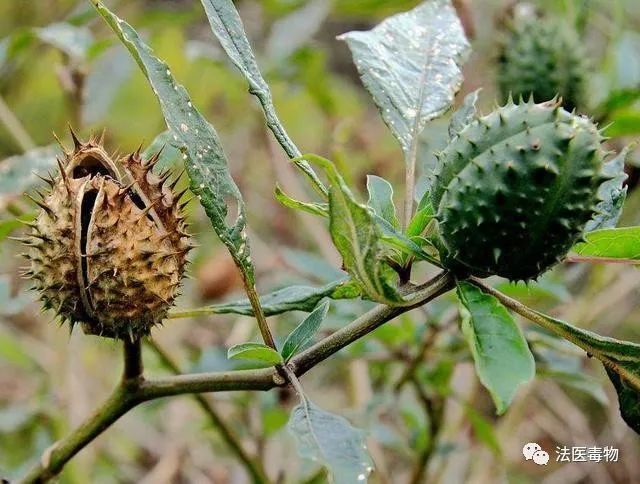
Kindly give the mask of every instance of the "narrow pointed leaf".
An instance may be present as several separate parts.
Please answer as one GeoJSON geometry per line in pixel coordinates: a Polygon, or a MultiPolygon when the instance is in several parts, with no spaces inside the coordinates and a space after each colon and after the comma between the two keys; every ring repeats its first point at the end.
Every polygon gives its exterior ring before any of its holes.
{"type": "Polygon", "coordinates": [[[327,314],[329,307],[328,301],[318,307],[305,318],[287,337],[283,345],[281,353],[284,360],[287,361],[304,347],[315,335],[327,314]]]}
{"type": "Polygon", "coordinates": [[[296,440],[296,448],[300,456],[322,463],[329,470],[332,484],[344,484],[365,483],[372,469],[372,462],[366,450],[363,432],[355,428],[344,418],[325,411],[304,397],[302,402],[293,409],[287,426],[289,431],[296,440]]]}
{"type": "Polygon", "coordinates": [[[408,12],[389,17],[370,31],[346,33],[338,38],[347,42],[362,80],[380,110],[384,120],[400,143],[406,155],[416,146],[418,136],[427,122],[441,115],[451,106],[455,93],[459,90],[462,80],[460,67],[469,51],[469,45],[460,22],[450,0],[428,0],[408,12]]]}
{"type": "MultiPolygon", "coordinates": [[[[266,316],[272,316],[291,311],[311,312],[323,298],[327,297],[333,299],[352,299],[360,297],[360,289],[358,284],[353,281],[343,280],[333,282],[321,287],[316,287],[299,285],[286,287],[260,297],[260,303],[266,316]]],[[[168,316],[173,319],[195,315],[222,314],[232,313],[253,316],[253,310],[248,298],[237,301],[213,305],[193,310],[175,310],[168,316]]]]}
{"type": "Polygon", "coordinates": [[[127,23],[110,12],[100,1],[94,0],[95,7],[132,55],[147,78],[157,97],[172,138],[172,144],[182,152],[189,177],[191,181],[191,190],[199,199],[217,234],[230,251],[231,255],[251,282],[254,277],[245,230],[245,209],[241,195],[229,172],[226,158],[216,132],[212,126],[193,105],[185,88],[175,81],[168,66],[154,55],[150,47],[145,44],[134,29],[127,23]],[[229,213],[235,214],[231,221],[226,221],[229,213]]]}
{"type": "Polygon", "coordinates": [[[279,364],[283,362],[281,355],[272,348],[261,343],[255,343],[249,342],[235,345],[228,349],[227,355],[229,359],[244,359],[257,360],[272,365],[279,364]]]}
{"type": "Polygon", "coordinates": [[[520,329],[510,314],[495,297],[484,293],[476,287],[466,282],[459,282],[457,288],[458,297],[462,305],[462,330],[474,359],[477,375],[492,396],[498,414],[504,413],[511,402],[519,386],[530,381],[535,376],[535,363],[534,358],[520,329]]]}
{"type": "Polygon", "coordinates": [[[321,203],[305,202],[294,199],[284,193],[278,185],[276,185],[275,192],[275,197],[283,206],[303,211],[324,217],[329,217],[329,208],[327,203],[321,203]]]}

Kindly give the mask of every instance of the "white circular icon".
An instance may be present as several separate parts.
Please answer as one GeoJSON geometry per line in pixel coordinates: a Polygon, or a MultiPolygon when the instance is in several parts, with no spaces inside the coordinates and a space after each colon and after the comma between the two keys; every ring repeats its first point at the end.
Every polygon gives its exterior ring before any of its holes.
{"type": "MultiPolygon", "coordinates": [[[[522,452],[526,460],[531,460],[536,452],[542,450],[540,445],[534,442],[530,442],[532,443],[528,443],[523,447],[522,452]]],[[[548,460],[548,456],[547,454],[547,458],[548,460]]]]}
{"type": "Polygon", "coordinates": [[[547,464],[549,460],[549,454],[545,451],[543,450],[539,450],[534,453],[532,458],[535,463],[539,465],[547,465],[547,464]]]}

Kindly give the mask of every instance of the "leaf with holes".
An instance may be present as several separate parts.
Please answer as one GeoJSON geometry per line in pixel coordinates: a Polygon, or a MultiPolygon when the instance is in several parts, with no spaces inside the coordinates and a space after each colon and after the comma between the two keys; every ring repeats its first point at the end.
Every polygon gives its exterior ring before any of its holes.
{"type": "Polygon", "coordinates": [[[293,409],[287,427],[296,440],[296,449],[301,456],[321,463],[330,471],[333,484],[342,484],[365,483],[372,468],[372,461],[366,451],[363,432],[355,428],[344,418],[325,411],[303,396],[302,402],[293,409]]]}
{"type": "Polygon", "coordinates": [[[461,86],[462,74],[460,67],[469,52],[469,45],[460,22],[450,0],[430,0],[422,3],[411,11],[390,17],[370,31],[345,33],[338,38],[347,42],[362,80],[380,110],[384,120],[398,140],[406,156],[417,147],[418,137],[427,122],[441,115],[451,106],[455,94],[461,86]]]}
{"type": "Polygon", "coordinates": [[[100,1],[94,0],[95,7],[132,55],[149,81],[158,99],[168,128],[171,134],[172,142],[183,154],[193,193],[198,197],[216,232],[248,279],[253,284],[254,274],[245,229],[246,224],[244,203],[240,193],[229,172],[226,157],[214,128],[193,105],[187,92],[183,86],[176,83],[166,63],[156,57],[131,26],[108,10],[100,1]]]}

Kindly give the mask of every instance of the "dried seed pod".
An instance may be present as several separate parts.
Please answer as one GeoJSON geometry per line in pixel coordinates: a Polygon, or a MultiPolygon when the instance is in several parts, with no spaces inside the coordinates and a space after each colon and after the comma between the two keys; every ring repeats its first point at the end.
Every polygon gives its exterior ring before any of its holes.
{"type": "Polygon", "coordinates": [[[596,126],[586,118],[568,113],[555,102],[536,104],[532,102],[515,104],[511,102],[486,116],[471,121],[440,154],[433,180],[431,193],[443,245],[441,256],[445,265],[458,273],[485,276],[495,274],[514,280],[527,280],[536,277],[564,257],[571,247],[581,238],[585,225],[595,213],[600,183],[608,179],[602,174],[604,151],[601,146],[603,140],[596,126]]]}
{"type": "Polygon", "coordinates": [[[33,279],[46,309],[52,309],[72,325],[80,321],[85,333],[121,339],[134,339],[149,333],[151,328],[162,321],[177,295],[186,263],[186,256],[191,247],[190,238],[179,205],[179,197],[173,193],[174,183],[168,183],[168,174],[158,175],[151,171],[158,156],[144,162],[138,151],[114,162],[95,138],[83,143],[72,133],[75,149],[65,152],[59,163],[60,174],[49,182],[51,190],[37,203],[42,209],[32,226],[27,242],[29,249],[25,255],[32,263],[27,275],[33,279]]]}

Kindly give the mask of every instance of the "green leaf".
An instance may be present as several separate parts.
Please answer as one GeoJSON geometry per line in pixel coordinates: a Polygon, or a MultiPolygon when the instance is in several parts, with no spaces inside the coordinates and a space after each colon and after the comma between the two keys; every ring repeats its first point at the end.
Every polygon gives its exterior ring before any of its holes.
{"type": "Polygon", "coordinates": [[[535,364],[533,356],[521,331],[509,313],[494,296],[489,295],[467,282],[458,282],[457,293],[461,304],[462,330],[474,359],[477,374],[481,382],[489,391],[494,401],[498,414],[503,414],[511,402],[519,386],[531,380],[535,373],[535,364]]]}
{"type": "Polygon", "coordinates": [[[99,1],[93,0],[97,10],[131,53],[150,83],[160,103],[165,120],[172,137],[172,142],[183,154],[187,171],[191,182],[191,190],[197,196],[221,241],[226,245],[237,264],[252,284],[254,280],[254,273],[245,231],[246,218],[244,204],[240,193],[229,172],[227,161],[216,132],[213,127],[192,104],[188,94],[183,86],[176,83],[166,63],[154,56],[151,49],[140,38],[136,31],[126,22],[114,15],[99,1]],[[233,220],[227,222],[227,216],[233,220]]]}
{"type": "MultiPolygon", "coordinates": [[[[640,393],[637,387],[633,387],[629,385],[621,378],[619,374],[605,366],[606,371],[615,388],[618,395],[620,413],[623,419],[631,429],[640,435],[640,393]]],[[[636,374],[640,374],[640,365],[636,364],[634,370],[636,374]]]]}
{"type": "Polygon", "coordinates": [[[323,464],[331,474],[331,482],[335,484],[342,484],[365,483],[372,468],[372,462],[367,452],[363,432],[355,428],[344,418],[325,411],[307,399],[303,397],[302,402],[293,409],[287,426],[296,441],[296,448],[300,456],[323,464]]]}
{"type": "Polygon", "coordinates": [[[631,109],[622,110],[618,111],[610,117],[611,124],[605,129],[606,136],[612,137],[627,136],[634,136],[640,133],[640,110],[629,108],[631,109]]]}
{"type": "Polygon", "coordinates": [[[320,327],[322,322],[326,316],[329,308],[329,303],[328,301],[319,306],[304,319],[287,337],[283,345],[281,353],[284,360],[287,361],[293,356],[311,340],[320,327]]]}
{"type": "Polygon", "coordinates": [[[437,263],[434,257],[421,248],[420,245],[394,228],[390,223],[375,214],[374,218],[381,231],[381,240],[388,245],[404,254],[415,257],[420,260],[426,260],[437,263]]]}
{"type": "Polygon", "coordinates": [[[49,146],[35,148],[20,155],[16,155],[5,159],[0,163],[0,205],[8,199],[21,195],[26,191],[43,182],[36,176],[36,172],[42,176],[46,174],[47,170],[56,169],[56,156],[60,154],[60,150],[57,146],[51,145],[49,146]]]}
{"type": "Polygon", "coordinates": [[[4,241],[12,232],[24,226],[24,222],[32,220],[36,217],[30,215],[28,216],[24,216],[19,219],[14,219],[0,220],[0,242],[4,241]]]}
{"type": "Polygon", "coordinates": [[[229,57],[248,82],[250,93],[257,97],[263,109],[267,123],[277,140],[290,158],[297,158],[295,163],[309,178],[322,193],[326,193],[326,189],[306,160],[300,158],[301,152],[290,139],[284,127],[278,118],[268,84],[263,78],[248,40],[241,20],[231,0],[200,0],[203,6],[213,32],[229,57]]]}
{"type": "Polygon", "coordinates": [[[630,88],[625,88],[612,91],[605,100],[595,111],[598,115],[599,118],[605,118],[615,111],[622,109],[631,107],[636,102],[640,99],[640,87],[634,87],[630,88]]]}
{"type": "Polygon", "coordinates": [[[105,51],[93,64],[85,80],[83,88],[82,121],[84,125],[93,125],[103,120],[108,114],[113,102],[120,90],[132,74],[134,65],[127,52],[119,45],[105,51]]]}
{"type": "Polygon", "coordinates": [[[469,51],[469,45],[460,22],[449,0],[432,0],[423,2],[413,10],[387,18],[372,30],[360,32],[350,32],[337,37],[347,42],[362,80],[380,110],[384,120],[400,143],[405,155],[409,155],[426,123],[442,114],[451,106],[455,93],[459,90],[462,80],[460,67],[469,51]]]}
{"type": "Polygon", "coordinates": [[[409,237],[416,237],[421,236],[429,224],[434,218],[435,213],[432,205],[429,192],[426,192],[420,201],[416,212],[409,224],[406,231],[409,237]]]}
{"type": "Polygon", "coordinates": [[[88,50],[92,45],[94,41],[90,30],[86,27],[76,26],[63,22],[54,23],[44,27],[35,29],[35,34],[40,40],[53,46],[73,58],[82,60],[86,58],[88,50]]]}
{"type": "Polygon", "coordinates": [[[257,360],[272,365],[282,364],[283,360],[280,354],[272,348],[261,343],[255,343],[249,342],[247,343],[237,344],[228,349],[227,357],[230,359],[246,359],[257,360]]]}
{"type": "Polygon", "coordinates": [[[460,133],[464,128],[468,124],[476,117],[476,104],[478,99],[479,93],[481,89],[478,89],[466,95],[461,106],[452,114],[448,129],[449,136],[452,138],[460,133]]]}
{"type": "Polygon", "coordinates": [[[173,167],[178,161],[181,163],[183,158],[180,152],[176,147],[172,146],[172,137],[170,131],[164,131],[155,137],[151,143],[146,147],[142,153],[143,159],[148,159],[158,154],[160,154],[159,158],[155,165],[159,172],[165,169],[173,167]]]}
{"type": "Polygon", "coordinates": [[[308,213],[325,217],[329,217],[329,208],[327,203],[314,203],[298,201],[290,197],[283,192],[277,184],[276,186],[275,193],[276,198],[283,206],[307,212],[308,213]]]}
{"type": "Polygon", "coordinates": [[[640,259],[640,227],[625,227],[623,228],[614,228],[597,230],[585,234],[586,241],[575,246],[571,250],[579,257],[571,257],[572,260],[626,262],[631,263],[637,263],[640,259]]]}
{"type": "Polygon", "coordinates": [[[373,175],[367,175],[367,188],[369,195],[368,205],[373,209],[374,213],[389,223],[394,229],[399,229],[400,225],[396,213],[396,208],[393,201],[393,188],[391,184],[383,178],[373,175]]]}
{"type": "Polygon", "coordinates": [[[601,184],[598,190],[598,195],[601,200],[596,207],[597,214],[589,221],[585,227],[585,232],[590,232],[594,230],[615,227],[621,215],[627,191],[627,187],[623,187],[624,181],[628,178],[624,170],[625,161],[631,148],[626,147],[615,157],[603,165],[603,174],[610,177],[610,179],[601,184]]]}
{"type": "Polygon", "coordinates": [[[365,295],[373,300],[386,304],[396,305],[403,300],[393,285],[391,271],[383,262],[383,249],[380,242],[382,237],[381,231],[370,209],[356,202],[354,197],[343,179],[332,162],[315,155],[304,155],[307,159],[319,165],[324,169],[331,184],[329,191],[330,231],[333,242],[343,259],[344,267],[360,284],[365,295]]]}
{"type": "MultiPolygon", "coordinates": [[[[311,312],[321,300],[326,297],[333,299],[353,299],[360,296],[359,286],[353,281],[343,279],[320,287],[305,286],[299,285],[287,287],[273,292],[260,297],[260,303],[266,316],[272,316],[291,311],[311,312]]],[[[253,316],[253,310],[248,299],[244,299],[234,302],[217,304],[194,310],[176,311],[170,313],[170,318],[177,318],[196,315],[217,314],[224,314],[229,313],[253,316]]]]}
{"type": "Polygon", "coordinates": [[[290,14],[274,22],[267,40],[265,49],[269,58],[276,61],[281,61],[287,58],[292,54],[310,42],[321,27],[331,9],[331,4],[325,0],[311,0],[300,8],[294,11],[290,14]]]}
{"type": "Polygon", "coordinates": [[[464,405],[464,410],[467,417],[472,426],[473,432],[477,440],[485,445],[494,455],[499,456],[502,454],[500,443],[494,430],[494,425],[490,422],[482,415],[469,405],[464,405]]]}

